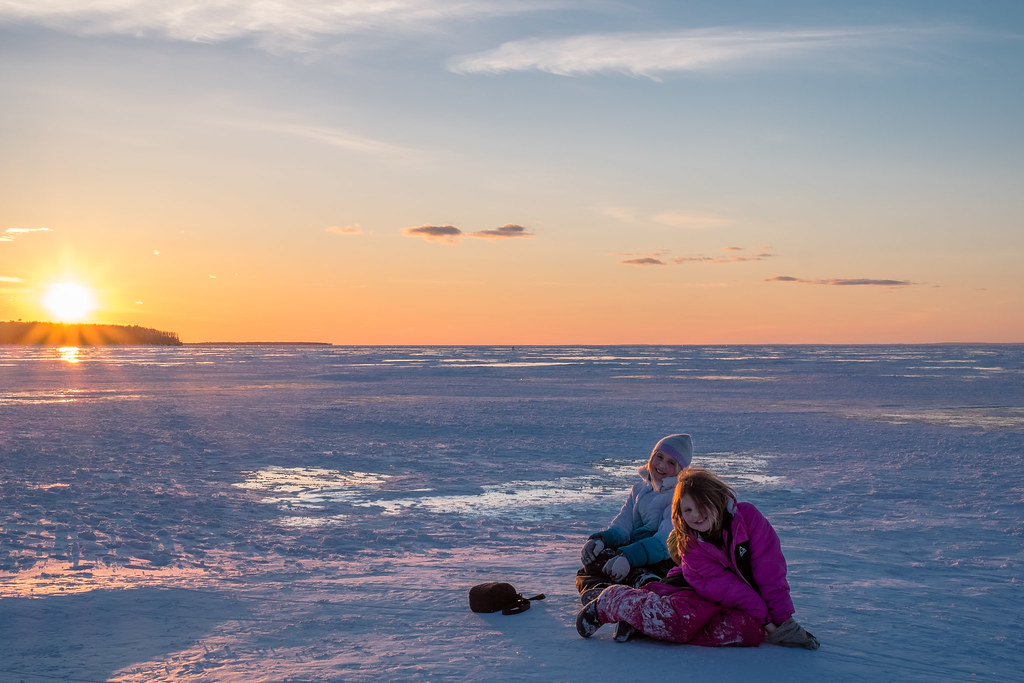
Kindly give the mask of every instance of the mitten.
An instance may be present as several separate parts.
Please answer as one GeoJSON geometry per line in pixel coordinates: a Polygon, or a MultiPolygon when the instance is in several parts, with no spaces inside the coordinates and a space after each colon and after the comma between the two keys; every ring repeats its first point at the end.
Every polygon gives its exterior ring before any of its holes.
{"type": "Polygon", "coordinates": [[[627,558],[623,554],[619,554],[606,562],[603,566],[602,570],[608,577],[616,581],[622,581],[630,571],[631,567],[627,558]]]}
{"type": "Polygon", "coordinates": [[[595,560],[597,555],[604,549],[604,543],[599,539],[591,539],[581,548],[581,557],[582,563],[585,567],[590,564],[595,560]]]}
{"type": "Polygon", "coordinates": [[[767,642],[777,645],[788,647],[798,647],[813,650],[818,649],[820,645],[818,640],[814,636],[803,629],[804,628],[791,617],[784,622],[776,627],[776,629],[767,635],[767,642]]]}

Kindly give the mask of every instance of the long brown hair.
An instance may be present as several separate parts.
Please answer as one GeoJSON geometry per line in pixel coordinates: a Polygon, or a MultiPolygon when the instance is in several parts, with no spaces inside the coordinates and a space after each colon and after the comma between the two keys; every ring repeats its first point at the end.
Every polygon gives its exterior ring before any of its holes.
{"type": "Polygon", "coordinates": [[[735,495],[731,487],[710,471],[696,467],[690,467],[680,473],[673,499],[671,516],[677,537],[679,556],[684,555],[688,546],[696,541],[697,533],[689,528],[681,515],[680,503],[682,496],[689,495],[698,509],[711,511],[716,516],[712,527],[704,536],[710,540],[720,540],[729,502],[735,499],[735,495]]]}

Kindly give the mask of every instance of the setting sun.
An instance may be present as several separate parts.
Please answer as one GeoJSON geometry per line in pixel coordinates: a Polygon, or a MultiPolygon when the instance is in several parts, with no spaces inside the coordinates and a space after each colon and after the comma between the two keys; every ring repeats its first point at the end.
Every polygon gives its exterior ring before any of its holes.
{"type": "Polygon", "coordinates": [[[75,283],[64,282],[51,285],[44,299],[45,306],[58,322],[78,322],[88,316],[95,306],[94,298],[89,290],[83,286],[75,283]]]}

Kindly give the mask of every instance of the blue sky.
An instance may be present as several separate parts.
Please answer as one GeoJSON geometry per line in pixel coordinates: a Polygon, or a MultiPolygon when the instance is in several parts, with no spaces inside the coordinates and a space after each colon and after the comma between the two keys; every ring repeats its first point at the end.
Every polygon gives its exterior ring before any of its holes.
{"type": "Polygon", "coordinates": [[[1016,2],[180,2],[0,2],[0,142],[6,152],[0,160],[0,319],[39,319],[42,292],[57,279],[83,282],[97,294],[96,319],[174,329],[186,340],[298,337],[340,343],[610,343],[1022,341],[1024,300],[1022,206],[1022,6],[1016,2]]]}

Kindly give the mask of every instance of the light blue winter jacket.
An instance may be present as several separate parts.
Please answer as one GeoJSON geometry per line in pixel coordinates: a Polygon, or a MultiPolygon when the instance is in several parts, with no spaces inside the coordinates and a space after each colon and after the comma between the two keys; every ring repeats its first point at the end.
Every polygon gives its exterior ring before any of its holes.
{"type": "Polygon", "coordinates": [[[590,538],[600,539],[606,547],[618,549],[627,559],[632,567],[646,566],[670,558],[666,543],[673,526],[671,518],[671,505],[677,481],[675,477],[663,479],[659,489],[654,488],[646,463],[638,468],[638,473],[643,480],[633,486],[623,507],[612,521],[608,529],[592,534],[590,538]]]}

